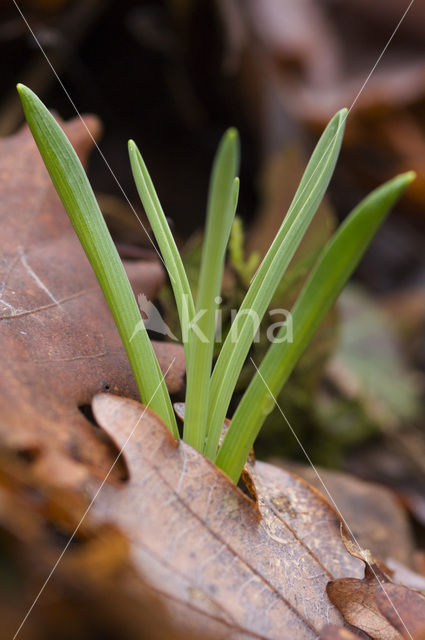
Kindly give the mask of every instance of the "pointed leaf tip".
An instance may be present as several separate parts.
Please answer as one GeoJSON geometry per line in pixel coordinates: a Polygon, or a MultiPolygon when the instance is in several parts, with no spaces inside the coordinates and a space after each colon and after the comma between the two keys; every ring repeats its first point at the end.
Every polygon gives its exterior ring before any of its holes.
{"type": "Polygon", "coordinates": [[[35,95],[31,89],[25,85],[21,83],[16,84],[16,88],[21,99],[22,100],[24,100],[30,97],[30,96],[34,96],[35,98],[35,95]]]}
{"type": "Polygon", "coordinates": [[[227,129],[226,134],[229,139],[238,139],[239,137],[238,131],[235,127],[231,127],[227,129]]]}
{"type": "Polygon", "coordinates": [[[405,178],[406,185],[408,185],[414,181],[416,179],[417,175],[415,171],[411,170],[411,171],[406,172],[403,174],[400,176],[405,178]]]}

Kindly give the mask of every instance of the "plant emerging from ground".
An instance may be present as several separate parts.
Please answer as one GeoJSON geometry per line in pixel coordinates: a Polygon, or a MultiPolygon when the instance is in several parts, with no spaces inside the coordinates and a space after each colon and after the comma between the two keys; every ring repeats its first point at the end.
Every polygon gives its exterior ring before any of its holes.
{"type": "MultiPolygon", "coordinates": [[[[217,313],[227,246],[237,206],[239,185],[239,143],[237,131],[230,129],[224,134],[215,158],[209,186],[206,227],[196,302],[193,297],[182,261],[146,166],[135,143],[129,142],[130,161],[137,188],[157,242],[172,285],[183,335],[187,374],[186,402],[183,438],[217,464],[233,481],[237,482],[250,450],[281,389],[324,317],[332,306],[388,211],[414,177],[412,171],[398,176],[374,191],[353,210],[323,249],[292,310],[293,341],[280,340],[286,330],[283,326],[252,379],[238,406],[220,446],[219,440],[234,389],[260,323],[324,195],[332,176],[341,145],[347,112],[344,108],[334,116],[323,133],[311,157],[291,205],[273,242],[256,272],[234,321],[237,331],[227,335],[214,367],[213,356],[217,313]]],[[[142,401],[160,416],[177,440],[179,433],[169,395],[157,360],[124,269],[82,165],[62,129],[36,95],[24,85],[17,86],[29,126],[54,184],[96,275],[112,313],[133,370],[142,401]]]]}

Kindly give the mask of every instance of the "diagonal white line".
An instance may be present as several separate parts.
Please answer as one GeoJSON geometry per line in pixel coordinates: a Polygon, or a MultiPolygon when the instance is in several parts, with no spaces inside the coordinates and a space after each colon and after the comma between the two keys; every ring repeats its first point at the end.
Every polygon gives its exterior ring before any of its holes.
{"type": "MultiPolygon", "coordinates": [[[[359,98],[376,69],[387,50],[390,44],[394,38],[405,18],[415,1],[416,0],[410,0],[409,4],[403,13],[392,33],[378,57],[375,63],[363,83],[361,87],[347,111],[347,112],[325,151],[324,156],[332,144],[340,129],[343,126],[349,115],[355,106],[359,98]]],[[[299,196],[295,203],[297,203],[302,196],[316,172],[318,167],[316,167],[299,196]]]]}
{"type": "Polygon", "coordinates": [[[347,116],[357,102],[366,85],[370,79],[387,50],[389,46],[399,29],[405,18],[407,14],[410,10],[415,0],[411,0],[402,15],[394,30],[391,35],[380,54],[377,60],[368,75],[360,89],[348,111],[347,116]]]}
{"type": "MultiPolygon", "coordinates": [[[[58,75],[42,46],[36,37],[28,22],[22,12],[16,1],[12,0],[15,6],[37,44],[50,67],[73,107],[93,141],[96,148],[107,166],[136,217],[139,221],[143,229],[147,232],[142,222],[133,207],[109,164],[87,127],[72,99],[58,75]]],[[[408,5],[360,89],[347,112],[340,126],[344,123],[349,114],[354,107],[364,89],[377,67],[412,6],[415,0],[410,0],[408,5]]],[[[312,468],[319,479],[331,501],[361,552],[361,548],[316,469],[310,459],[307,453],[267,385],[265,381],[251,357],[252,362],[268,390],[275,403],[288,425],[312,468]]],[[[86,514],[89,510],[106,480],[108,475],[103,482],[88,508],[76,530],[66,546],[39,593],[20,626],[13,639],[15,639],[41,594],[72,540],[86,514]]],[[[365,559],[368,563],[378,582],[381,586],[386,596],[409,636],[413,640],[411,635],[395,606],[386,592],[384,587],[380,582],[369,562],[365,559]]],[[[316,167],[298,199],[301,198],[313,177],[317,169],[316,167]]],[[[154,245],[155,250],[163,263],[161,256],[154,245]]],[[[339,133],[339,128],[334,137],[339,133]]],[[[333,143],[332,139],[328,147],[333,143]]],[[[136,429],[137,423],[132,432],[136,429]]]]}
{"type": "MultiPolygon", "coordinates": [[[[336,131],[334,135],[331,139],[322,156],[322,159],[332,145],[341,128],[344,124],[357,102],[360,96],[380,62],[387,50],[389,46],[399,29],[405,18],[415,1],[416,0],[410,0],[409,4],[403,13],[396,26],[362,85],[347,111],[336,131]]],[[[297,198],[295,198],[291,206],[296,206],[308,188],[319,167],[319,163],[318,163],[297,198]]],[[[302,214],[308,202],[300,209],[299,216],[302,214]]],[[[317,186],[321,178],[321,174],[315,183],[313,189],[317,186]]],[[[252,282],[256,275],[258,268],[252,277],[250,283],[252,282]]]]}
{"type": "MultiPolygon", "coordinates": [[[[111,174],[122,194],[141,226],[161,261],[166,269],[166,266],[157,248],[151,238],[141,219],[123,188],[115,173],[106,158],[87,126],[78,109],[63,82],[60,78],[48,56],[18,4],[16,0],[12,0],[12,1],[29,31],[35,41],[46,61],[64,92],[91,139],[95,147],[111,174]]],[[[174,282],[172,274],[168,273],[170,279],[174,282]]]]}
{"type": "Polygon", "coordinates": [[[37,285],[50,299],[53,303],[61,309],[62,308],[60,303],[37,275],[28,263],[23,247],[19,246],[18,251],[20,256],[21,262],[30,277],[34,280],[37,285]]]}
{"type": "Polygon", "coordinates": [[[301,449],[310,466],[314,472],[322,486],[325,492],[341,520],[344,524],[352,539],[359,550],[360,555],[369,567],[389,602],[411,640],[414,640],[399,612],[397,608],[392,601],[385,588],[384,583],[382,583],[364,551],[360,545],[352,530],[343,515],[309,455],[279,404],[252,357],[250,359],[258,375],[264,384],[268,392],[270,397],[273,401],[284,419],[297,443],[301,449]]]}
{"type": "Polygon", "coordinates": [[[93,505],[108,479],[110,475],[129,442],[157,392],[174,363],[176,358],[174,357],[164,374],[163,374],[160,382],[156,388],[149,401],[143,409],[141,414],[132,428],[130,433],[124,443],[108,471],[83,514],[80,520],[59,556],[28,610],[14,635],[12,640],[16,640],[17,637],[39,599],[62,559],[65,554],[86,517],[93,505]]]}
{"type": "MultiPolygon", "coordinates": [[[[125,198],[149,239],[153,246],[162,263],[166,266],[142,222],[118,180],[116,176],[86,125],[80,113],[70,95],[52,64],[48,56],[25,17],[16,0],[12,0],[15,6],[22,18],[63,90],[91,138],[93,142],[125,198]]],[[[339,131],[357,102],[360,96],[384,55],[412,6],[415,0],[411,0],[403,13],[397,24],[357,94],[324,153],[328,151],[339,131]]],[[[300,200],[314,176],[318,168],[318,164],[294,203],[295,204],[300,200]]],[[[174,276],[167,270],[169,276],[172,282],[174,282],[174,276]]]]}

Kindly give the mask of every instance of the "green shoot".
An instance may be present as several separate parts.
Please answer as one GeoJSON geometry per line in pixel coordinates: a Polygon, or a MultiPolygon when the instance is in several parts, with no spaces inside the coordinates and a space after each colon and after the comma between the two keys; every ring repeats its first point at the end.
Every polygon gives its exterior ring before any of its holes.
{"type": "Polygon", "coordinates": [[[256,251],[251,253],[247,261],[245,261],[244,254],[244,237],[243,224],[241,218],[235,216],[232,227],[228,247],[228,258],[231,265],[238,275],[244,285],[248,287],[260,263],[260,254],[256,251]]]}
{"type": "MultiPolygon", "coordinates": [[[[185,269],[144,161],[134,142],[129,142],[130,161],[137,188],[170,276],[181,325],[186,358],[187,382],[184,439],[216,463],[236,483],[252,445],[279,392],[323,319],[356,266],[388,211],[415,176],[411,172],[397,177],[376,190],[357,206],[323,250],[292,311],[293,342],[286,342],[284,325],[248,387],[235,413],[219,450],[218,445],[223,423],[238,379],[259,325],[288,266],[302,240],[331,180],[341,145],[347,110],[342,110],[334,116],[317,144],[293,200],[274,241],[254,276],[212,371],[217,309],[219,304],[226,249],[236,210],[238,197],[239,142],[237,132],[232,128],[224,135],[214,161],[208,197],[206,230],[201,262],[197,300],[195,305],[185,269]]],[[[167,389],[128,280],[87,178],[75,152],[60,127],[41,102],[28,88],[18,84],[18,89],[30,128],[54,184],[92,266],[111,310],[132,367],[143,404],[149,404],[178,439],[178,432],[167,389]]],[[[231,248],[235,264],[242,265],[241,229],[236,222],[231,248]]],[[[241,277],[247,278],[250,266],[241,270],[241,277]]]]}
{"type": "MultiPolygon", "coordinates": [[[[341,226],[325,248],[318,262],[293,308],[292,315],[294,334],[292,343],[275,341],[270,347],[262,363],[244,395],[233,417],[218,454],[216,464],[232,479],[237,482],[250,450],[266,417],[273,407],[276,397],[323,319],[336,300],[341,290],[356,266],[387,213],[407,186],[416,177],[412,171],[395,178],[374,191],[357,206],[341,226]]],[[[284,332],[283,326],[277,338],[284,332]]]]}
{"type": "MultiPolygon", "coordinates": [[[[185,270],[179,253],[155,189],[143,159],[135,143],[130,140],[128,146],[131,165],[137,189],[162,255],[169,275],[175,298],[181,326],[185,323],[190,324],[193,320],[195,313],[193,298],[185,270]]],[[[189,342],[185,341],[185,348],[186,360],[189,361],[189,342]]]]}
{"type": "Polygon", "coordinates": [[[341,145],[347,110],[343,109],[334,116],[323,133],[311,157],[297,191],[275,239],[260,266],[233,323],[231,330],[221,350],[212,375],[208,413],[208,439],[205,453],[210,459],[215,460],[220,435],[234,389],[258,327],[286,270],[308,227],[323,197],[332,176],[341,145]]]}
{"type": "MultiPolygon", "coordinates": [[[[236,176],[239,165],[239,140],[236,130],[229,129],[220,143],[214,163],[210,183],[207,211],[206,230],[201,263],[196,311],[197,324],[193,323],[188,328],[190,359],[187,363],[187,378],[186,411],[184,425],[184,439],[193,446],[203,452],[207,427],[207,412],[216,324],[216,310],[219,302],[226,249],[236,209],[239,189],[239,181],[236,176]]],[[[182,326],[183,334],[186,328],[182,326]]]]}
{"type": "Polygon", "coordinates": [[[39,150],[53,182],[95,273],[113,316],[129,359],[143,403],[148,404],[164,421],[175,437],[179,437],[175,418],[166,386],[150,340],[142,323],[139,331],[133,336],[134,329],[140,322],[141,316],[124,268],[108,230],[84,170],[73,148],[59,125],[43,104],[31,90],[21,84],[17,86],[27,120],[39,150]]]}

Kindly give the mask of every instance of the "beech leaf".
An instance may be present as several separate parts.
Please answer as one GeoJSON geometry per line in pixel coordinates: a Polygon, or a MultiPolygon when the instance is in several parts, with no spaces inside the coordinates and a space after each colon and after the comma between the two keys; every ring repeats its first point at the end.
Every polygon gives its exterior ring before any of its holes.
{"type": "Polygon", "coordinates": [[[425,597],[419,593],[402,585],[391,584],[387,584],[384,591],[381,586],[378,588],[376,598],[378,608],[397,630],[401,633],[403,637],[408,639],[412,636],[416,639],[425,638],[425,597]],[[403,623],[400,621],[401,616],[403,623]]]}
{"type": "MultiPolygon", "coordinates": [[[[98,394],[93,401],[93,412],[98,423],[123,451],[129,479],[119,487],[105,484],[93,507],[95,516],[119,526],[132,542],[133,556],[143,574],[148,576],[154,588],[167,600],[177,619],[188,631],[211,633],[217,640],[226,638],[274,640],[285,638],[301,640],[318,637],[323,626],[329,622],[341,625],[342,618],[326,597],[326,584],[335,577],[363,575],[363,563],[348,553],[341,539],[339,518],[322,496],[301,479],[265,463],[251,463],[247,471],[256,490],[257,502],[241,491],[210,461],[183,441],[176,443],[160,419],[137,402],[107,394],[98,394]]],[[[99,485],[93,482],[92,491],[96,491],[99,485]]]]}
{"type": "MultiPolygon", "coordinates": [[[[330,599],[341,612],[347,622],[368,634],[374,640],[401,640],[405,637],[409,640],[423,640],[425,633],[425,597],[418,592],[403,585],[394,584],[385,566],[376,563],[370,557],[370,563],[366,568],[365,578],[361,580],[350,578],[339,579],[328,584],[327,591],[330,599]]],[[[346,547],[350,549],[350,544],[345,540],[346,547]]]]}

